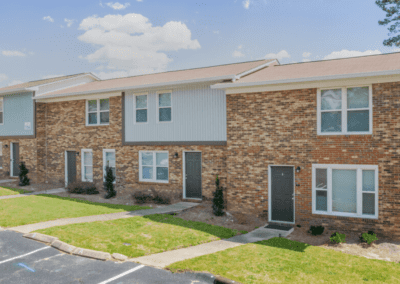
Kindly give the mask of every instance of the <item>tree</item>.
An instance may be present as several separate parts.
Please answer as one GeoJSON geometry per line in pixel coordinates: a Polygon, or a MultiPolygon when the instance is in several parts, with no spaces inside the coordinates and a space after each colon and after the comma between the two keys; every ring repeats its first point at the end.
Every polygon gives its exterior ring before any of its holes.
{"type": "Polygon", "coordinates": [[[395,35],[400,32],[399,28],[400,26],[400,0],[376,0],[375,2],[386,14],[386,18],[382,21],[378,21],[379,25],[385,26],[391,24],[388,29],[389,31],[388,35],[392,37],[383,41],[384,46],[391,46],[396,45],[394,46],[400,47],[400,35],[395,35]]]}
{"type": "Polygon", "coordinates": [[[216,181],[216,191],[214,192],[213,204],[212,206],[214,215],[219,216],[221,216],[225,214],[223,210],[224,208],[223,189],[224,188],[220,186],[220,181],[217,174],[216,181]]]}
{"type": "Polygon", "coordinates": [[[19,181],[19,186],[23,186],[30,185],[30,180],[27,176],[27,175],[29,172],[29,171],[26,167],[24,162],[21,162],[19,166],[20,174],[19,172],[19,177],[20,183],[19,181]]]}
{"type": "Polygon", "coordinates": [[[105,196],[106,199],[112,198],[112,197],[116,196],[116,192],[114,189],[114,185],[113,183],[115,179],[115,177],[114,175],[111,166],[110,168],[107,162],[106,171],[104,186],[107,193],[105,196]]]}

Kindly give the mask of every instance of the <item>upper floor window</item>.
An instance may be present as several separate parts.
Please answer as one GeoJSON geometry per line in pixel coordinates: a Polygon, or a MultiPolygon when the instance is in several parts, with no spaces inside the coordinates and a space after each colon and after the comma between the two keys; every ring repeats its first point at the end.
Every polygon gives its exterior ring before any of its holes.
{"type": "Polygon", "coordinates": [[[339,88],[331,89],[324,89],[318,90],[317,100],[318,102],[318,135],[353,134],[372,134],[372,86],[364,86],[362,87],[339,88]]]}
{"type": "Polygon", "coordinates": [[[107,99],[87,100],[87,125],[108,125],[109,123],[109,98],[105,98],[107,99]]]}
{"type": "Polygon", "coordinates": [[[158,96],[158,122],[171,122],[172,120],[172,94],[170,93],[159,93],[158,96]]]}
{"type": "Polygon", "coordinates": [[[142,123],[147,122],[147,114],[148,112],[147,107],[148,109],[147,100],[147,95],[136,95],[135,98],[136,117],[136,123],[142,123]]]}
{"type": "Polygon", "coordinates": [[[0,100],[0,124],[3,124],[3,97],[1,97],[0,100]]]}

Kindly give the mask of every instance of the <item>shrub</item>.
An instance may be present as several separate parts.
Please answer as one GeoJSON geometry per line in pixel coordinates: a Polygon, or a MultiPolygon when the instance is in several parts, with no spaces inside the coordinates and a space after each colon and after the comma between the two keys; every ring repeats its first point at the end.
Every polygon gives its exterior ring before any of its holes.
{"type": "Polygon", "coordinates": [[[320,235],[322,235],[324,231],[324,227],[322,226],[310,226],[310,228],[308,232],[315,236],[320,235]]]}
{"type": "Polygon", "coordinates": [[[330,241],[338,244],[347,242],[345,240],[345,234],[341,234],[337,232],[336,232],[332,234],[330,238],[330,241]]]}
{"type": "Polygon", "coordinates": [[[114,190],[114,186],[113,182],[115,181],[115,177],[113,173],[112,168],[107,165],[106,168],[106,173],[105,177],[104,188],[107,193],[105,196],[105,199],[108,199],[113,197],[116,196],[116,191],[114,190]]]}
{"type": "Polygon", "coordinates": [[[249,231],[242,230],[238,232],[241,234],[247,234],[248,232],[249,231]]]}
{"type": "Polygon", "coordinates": [[[164,195],[157,194],[153,199],[154,203],[159,204],[171,204],[171,199],[168,197],[164,195]]]}
{"type": "Polygon", "coordinates": [[[148,193],[146,193],[142,191],[138,191],[134,193],[133,196],[136,201],[137,204],[142,204],[151,202],[154,199],[152,195],[148,193]]]}
{"type": "Polygon", "coordinates": [[[23,186],[30,185],[30,180],[27,176],[27,175],[29,172],[29,171],[26,167],[24,162],[23,161],[19,163],[19,168],[20,174],[19,172],[19,177],[20,183],[19,181],[19,186],[23,186]]]}
{"type": "Polygon", "coordinates": [[[89,194],[87,195],[99,194],[95,185],[93,182],[81,182],[75,181],[77,182],[70,183],[67,187],[67,189],[69,193],[82,194],[89,194]]]}
{"type": "Polygon", "coordinates": [[[368,243],[369,246],[372,242],[373,242],[379,239],[377,238],[376,234],[372,231],[369,231],[366,233],[362,233],[360,237],[360,241],[363,243],[368,243]]]}
{"type": "Polygon", "coordinates": [[[220,182],[217,174],[216,181],[216,190],[213,194],[214,196],[213,201],[212,199],[213,204],[212,206],[214,215],[218,216],[222,216],[226,213],[223,211],[224,207],[223,192],[223,187],[220,186],[220,182]]]}

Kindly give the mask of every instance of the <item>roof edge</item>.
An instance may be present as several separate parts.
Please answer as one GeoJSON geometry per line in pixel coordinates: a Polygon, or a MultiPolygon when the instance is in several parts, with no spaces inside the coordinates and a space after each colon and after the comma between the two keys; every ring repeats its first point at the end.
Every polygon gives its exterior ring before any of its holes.
{"type": "Polygon", "coordinates": [[[275,62],[277,62],[279,65],[279,63],[276,58],[275,60],[273,60],[263,64],[256,67],[243,72],[235,76],[234,82],[235,81],[240,79],[240,78],[253,73],[258,71],[264,68],[269,66],[271,64],[275,62]]]}

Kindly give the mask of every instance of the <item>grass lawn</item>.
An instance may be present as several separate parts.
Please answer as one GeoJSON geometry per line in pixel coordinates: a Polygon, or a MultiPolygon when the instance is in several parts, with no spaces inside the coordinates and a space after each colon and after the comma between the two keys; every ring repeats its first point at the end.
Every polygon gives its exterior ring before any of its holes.
{"type": "Polygon", "coordinates": [[[174,272],[187,270],[200,271],[206,271],[243,283],[350,283],[400,283],[400,264],[378,260],[373,260],[351,255],[336,251],[313,246],[304,243],[288,240],[284,238],[274,238],[269,240],[242,246],[172,264],[168,268],[174,272]]]}
{"type": "Polygon", "coordinates": [[[137,257],[185,247],[192,246],[234,236],[238,233],[237,230],[211,225],[200,222],[188,221],[165,214],[155,214],[143,217],[134,217],[125,219],[68,225],[39,230],[37,232],[57,237],[62,241],[75,246],[84,248],[112,253],[120,253],[130,257],[137,257]],[[131,246],[123,245],[128,242],[131,246]]]}
{"type": "Polygon", "coordinates": [[[120,205],[85,201],[66,197],[62,197],[51,195],[37,195],[31,196],[0,200],[0,227],[11,227],[53,220],[61,218],[69,218],[87,216],[136,210],[145,209],[150,209],[150,207],[120,205]]]}
{"type": "Polygon", "coordinates": [[[16,195],[21,194],[27,193],[31,193],[31,191],[21,189],[17,189],[8,187],[0,187],[0,196],[16,195]]]}

